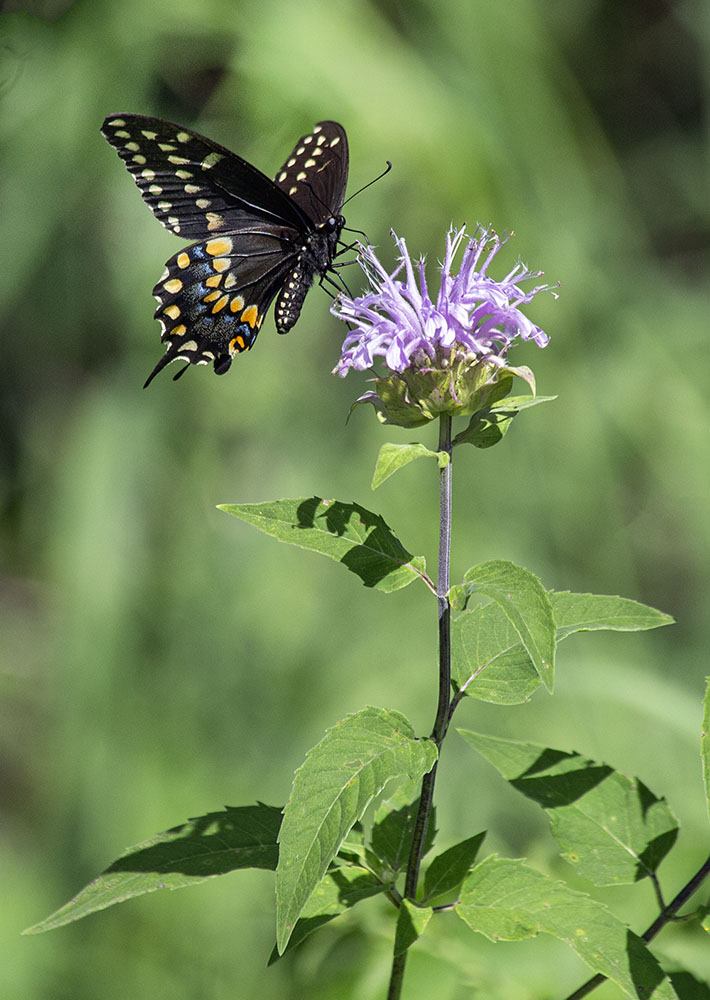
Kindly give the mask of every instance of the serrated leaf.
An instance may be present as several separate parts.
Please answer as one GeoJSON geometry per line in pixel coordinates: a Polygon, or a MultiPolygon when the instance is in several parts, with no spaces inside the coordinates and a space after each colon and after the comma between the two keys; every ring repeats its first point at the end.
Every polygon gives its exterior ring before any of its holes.
{"type": "Polygon", "coordinates": [[[486,834],[484,831],[455,845],[434,858],[425,873],[423,901],[429,901],[459,889],[463,881],[474,862],[486,834]]]}
{"type": "Polygon", "coordinates": [[[574,632],[593,630],[637,631],[646,630],[674,623],[674,619],[670,616],[650,607],[629,599],[611,595],[580,594],[567,592],[551,592],[549,594],[553,609],[557,630],[558,642],[574,632]]]}
{"type": "Polygon", "coordinates": [[[376,818],[372,828],[371,849],[381,870],[383,878],[388,881],[394,881],[398,875],[406,866],[409,855],[418,806],[418,802],[414,801],[395,810],[386,810],[376,818]]]}
{"type": "Polygon", "coordinates": [[[371,486],[374,490],[397,471],[416,459],[423,458],[432,458],[438,461],[439,468],[445,467],[449,461],[449,455],[445,452],[434,452],[419,443],[404,444],[384,443],[380,449],[371,486]]]}
{"type": "MultiPolygon", "coordinates": [[[[420,783],[402,782],[387,799],[379,804],[374,815],[371,836],[371,850],[368,858],[385,880],[391,881],[406,867],[411,847],[412,837],[419,805],[420,783]]],[[[433,845],[436,834],[436,807],[432,805],[422,850],[422,858],[426,855],[433,845]]]]}
{"type": "Polygon", "coordinates": [[[276,869],[278,855],[277,838],[281,820],[280,808],[259,804],[255,806],[232,807],[197,818],[129,848],[71,901],[44,920],[26,930],[26,934],[39,933],[61,926],[118,903],[158,890],[183,888],[235,870],[249,868],[276,869]]]}
{"type": "MultiPolygon", "coordinates": [[[[378,880],[367,869],[356,866],[335,868],[327,873],[312,894],[295,926],[283,955],[290,952],[307,937],[359,902],[385,892],[387,887],[378,880]]],[[[271,965],[282,957],[275,946],[267,964],[271,965]]]]}
{"type": "Polygon", "coordinates": [[[283,952],[295,923],[349,831],[368,805],[391,780],[405,777],[417,781],[434,766],[437,756],[435,745],[428,739],[418,740],[406,718],[398,712],[370,707],[348,717],[327,732],[321,741],[312,749],[296,774],[291,795],[285,810],[279,838],[280,850],[276,884],[277,912],[277,947],[283,952]]]}
{"type": "Polygon", "coordinates": [[[465,880],[460,901],[455,907],[456,912],[469,927],[494,941],[503,940],[512,941],[547,933],[568,944],[592,970],[612,980],[628,996],[636,1000],[641,996],[650,1000],[679,1000],[670,981],[646,945],[602,904],[586,895],[531,869],[521,861],[489,857],[474,869],[465,880]]]}
{"type": "Polygon", "coordinates": [[[639,780],[631,780],[607,765],[588,760],[578,754],[459,729],[464,739],[494,766],[513,787],[543,808],[550,822],[551,832],[562,849],[562,855],[583,876],[598,885],[631,884],[653,875],[677,839],[678,824],[664,799],[659,799],[639,780]]]}
{"type": "Polygon", "coordinates": [[[399,910],[395,938],[394,950],[393,955],[397,957],[407,951],[423,933],[431,918],[433,911],[430,907],[418,906],[403,898],[399,910]]]}
{"type": "MultiPolygon", "coordinates": [[[[508,619],[497,605],[483,605],[457,616],[452,625],[452,678],[456,690],[463,688],[467,695],[496,704],[518,704],[528,701],[541,682],[526,650],[508,619]]],[[[671,623],[673,618],[654,609],[630,600],[609,595],[576,594],[548,591],[556,626],[556,639],[558,643],[575,632],[587,630],[615,630],[626,631],[650,629],[671,623]]],[[[459,587],[457,596],[460,603],[469,597],[465,587],[459,587]]]]}
{"type": "Polygon", "coordinates": [[[541,684],[541,680],[509,619],[497,604],[480,605],[453,620],[451,631],[452,653],[452,680],[456,690],[464,688],[466,695],[497,704],[518,704],[527,701],[541,684]]]}
{"type": "Polygon", "coordinates": [[[509,397],[485,409],[479,411],[472,416],[467,428],[453,438],[452,446],[468,443],[482,449],[488,448],[499,442],[508,430],[513,419],[521,410],[556,399],[556,396],[522,396],[518,397],[509,397]]]}
{"type": "Polygon", "coordinates": [[[704,713],[702,729],[701,748],[702,763],[707,805],[708,811],[710,814],[710,678],[706,678],[706,689],[704,701],[704,713]]]}
{"type": "Polygon", "coordinates": [[[290,499],[254,504],[223,505],[219,508],[283,542],[318,552],[342,564],[361,579],[364,585],[385,592],[397,591],[425,574],[425,561],[423,557],[415,557],[404,548],[382,517],[357,504],[312,497],[290,499]]]}
{"type": "Polygon", "coordinates": [[[472,592],[492,598],[504,613],[516,632],[542,682],[551,691],[554,683],[555,625],[551,604],[547,592],[537,577],[525,569],[507,561],[498,560],[484,563],[469,569],[464,576],[464,583],[472,592]]]}

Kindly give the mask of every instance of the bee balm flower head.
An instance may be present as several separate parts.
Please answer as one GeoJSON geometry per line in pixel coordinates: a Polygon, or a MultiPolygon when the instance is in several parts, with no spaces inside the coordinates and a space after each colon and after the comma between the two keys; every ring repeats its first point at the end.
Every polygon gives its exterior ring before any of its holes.
{"type": "Polygon", "coordinates": [[[379,357],[390,374],[375,379],[376,391],[361,396],[357,402],[373,402],[382,421],[413,428],[442,414],[463,415],[474,413],[499,396],[501,375],[519,374],[534,387],[532,372],[526,368],[511,368],[507,363],[507,351],[517,338],[533,341],[542,348],[550,338],[521,312],[520,307],[551,286],[539,285],[526,291],[520,283],[541,276],[518,263],[501,281],[488,277],[488,268],[504,243],[491,229],[479,229],[466,243],[459,272],[452,274],[453,261],[466,238],[465,229],[449,231],[441,273],[441,285],[435,303],[429,295],[422,258],[415,267],[403,239],[392,234],[400,254],[399,266],[389,275],[369,245],[361,248],[360,259],[371,289],[360,297],[338,296],[331,307],[334,314],[351,325],[334,372],[344,377],[350,369],[371,370],[379,357]]]}

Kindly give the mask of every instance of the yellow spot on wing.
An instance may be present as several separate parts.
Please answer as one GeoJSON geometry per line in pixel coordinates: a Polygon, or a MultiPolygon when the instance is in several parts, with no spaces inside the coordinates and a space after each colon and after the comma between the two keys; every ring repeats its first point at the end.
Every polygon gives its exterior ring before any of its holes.
{"type": "Polygon", "coordinates": [[[222,272],[226,270],[230,267],[230,261],[226,258],[220,257],[213,260],[212,265],[215,270],[219,272],[222,272]]]}
{"type": "Polygon", "coordinates": [[[187,328],[184,324],[180,324],[173,329],[170,333],[171,336],[176,337],[181,337],[187,332],[187,328]]]}
{"type": "Polygon", "coordinates": [[[242,336],[238,334],[230,343],[230,348],[235,351],[240,351],[246,349],[246,345],[244,340],[242,336]]]}
{"type": "Polygon", "coordinates": [[[190,258],[188,252],[184,252],[177,256],[176,262],[179,268],[183,269],[189,266],[190,262],[190,258]]]}
{"type": "Polygon", "coordinates": [[[215,304],[212,309],[212,313],[215,314],[223,309],[227,305],[228,299],[228,295],[223,295],[215,304]]]}
{"type": "Polygon", "coordinates": [[[206,279],[206,286],[213,288],[217,288],[222,280],[222,274],[213,275],[206,279]]]}
{"type": "Polygon", "coordinates": [[[181,312],[177,305],[170,305],[164,310],[165,314],[174,320],[180,316],[181,312]]]}
{"type": "Polygon", "coordinates": [[[231,252],[233,245],[232,240],[228,238],[219,238],[208,242],[205,247],[207,253],[213,256],[222,256],[231,252]]]}
{"type": "Polygon", "coordinates": [[[224,158],[222,154],[215,152],[211,152],[201,163],[202,168],[206,170],[212,168],[220,159],[224,158]]]}
{"type": "Polygon", "coordinates": [[[183,285],[182,281],[179,279],[172,279],[168,281],[163,285],[165,290],[172,294],[174,294],[178,292],[182,289],[183,285]]]}
{"type": "Polygon", "coordinates": [[[220,291],[213,291],[204,296],[203,302],[208,303],[214,301],[220,297],[220,291]]]}
{"type": "Polygon", "coordinates": [[[237,294],[232,300],[230,304],[230,310],[235,313],[241,311],[244,307],[245,302],[243,297],[237,294]]]}
{"type": "Polygon", "coordinates": [[[256,305],[251,305],[244,310],[241,317],[242,321],[246,322],[249,326],[253,328],[257,319],[257,309],[256,305]]]}

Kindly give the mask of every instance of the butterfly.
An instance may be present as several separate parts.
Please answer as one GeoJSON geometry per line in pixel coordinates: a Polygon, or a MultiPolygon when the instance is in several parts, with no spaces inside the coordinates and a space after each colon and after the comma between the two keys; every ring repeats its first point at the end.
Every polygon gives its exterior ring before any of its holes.
{"type": "Polygon", "coordinates": [[[172,233],[195,241],[168,260],[164,274],[152,291],[159,304],[154,316],[160,321],[166,352],[149,375],[145,387],[166,366],[179,358],[189,363],[174,378],[180,377],[190,364],[212,364],[216,374],[226,373],[235,355],[252,348],[265,315],[274,297],[276,332],[286,334],[297,321],[306,295],[316,276],[322,281],[332,269],[345,219],[341,215],[347,183],[349,162],[347,136],[340,124],[325,120],[301,138],[273,181],[241,157],[192,130],[161,119],[131,113],[107,116],[100,131],[124,162],[154,216],[172,233]]]}

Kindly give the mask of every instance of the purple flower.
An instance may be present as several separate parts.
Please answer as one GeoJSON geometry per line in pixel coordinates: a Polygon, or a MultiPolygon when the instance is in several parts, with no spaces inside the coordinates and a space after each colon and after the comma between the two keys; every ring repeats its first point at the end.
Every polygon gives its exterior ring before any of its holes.
{"type": "Polygon", "coordinates": [[[330,307],[334,315],[351,324],[352,329],[344,341],[339,362],[333,372],[344,377],[350,368],[365,370],[372,368],[376,357],[381,356],[390,372],[401,373],[409,369],[442,368],[460,360],[474,364],[483,361],[498,366],[506,366],[506,352],[517,337],[534,341],[540,348],[547,345],[550,338],[521,312],[520,307],[549,286],[539,285],[527,291],[520,287],[520,283],[540,276],[542,272],[529,270],[519,262],[502,280],[496,280],[487,275],[488,268],[508,238],[499,238],[492,230],[479,228],[464,249],[462,263],[458,274],[451,273],[454,259],[466,236],[465,229],[448,232],[445,257],[441,269],[441,286],[435,302],[431,299],[426,282],[424,259],[415,268],[403,239],[392,234],[400,254],[400,262],[392,274],[388,274],[369,245],[361,247],[360,260],[372,290],[354,299],[340,294],[330,307]]]}

